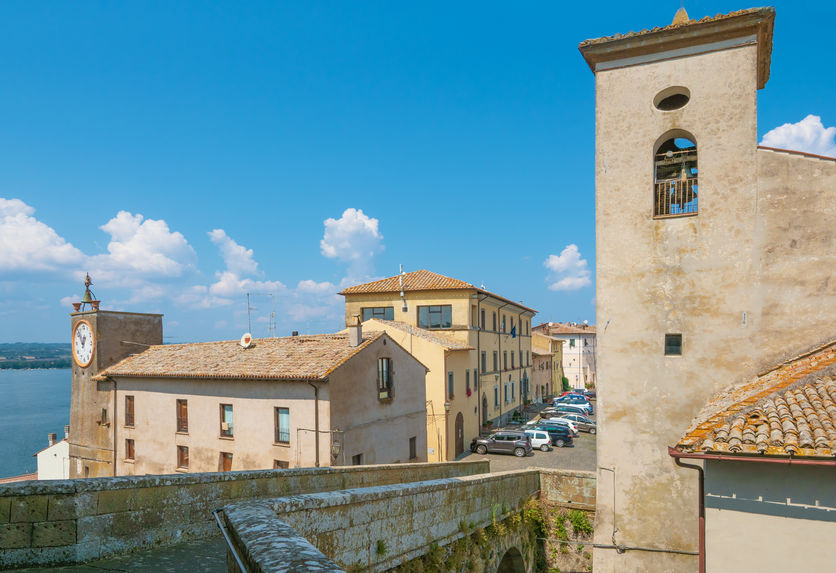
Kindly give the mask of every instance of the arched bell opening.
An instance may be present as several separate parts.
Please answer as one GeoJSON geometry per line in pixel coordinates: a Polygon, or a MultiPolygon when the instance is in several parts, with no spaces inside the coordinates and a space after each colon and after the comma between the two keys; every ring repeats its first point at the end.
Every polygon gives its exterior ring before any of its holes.
{"type": "Polygon", "coordinates": [[[654,150],[654,217],[671,217],[698,214],[698,173],[697,146],[693,135],[681,130],[676,130],[667,134],[660,139],[654,150]]]}

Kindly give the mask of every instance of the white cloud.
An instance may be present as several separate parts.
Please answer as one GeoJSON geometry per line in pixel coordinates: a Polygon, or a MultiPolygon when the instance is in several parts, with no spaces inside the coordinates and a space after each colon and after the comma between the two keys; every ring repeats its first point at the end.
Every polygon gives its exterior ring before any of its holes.
{"type": "Polygon", "coordinates": [[[82,261],[84,257],[83,253],[56,233],[52,228],[32,216],[36,210],[19,199],[6,199],[0,197],[0,272],[19,270],[34,271],[51,271],[68,268],[82,261]]]}
{"type": "Polygon", "coordinates": [[[136,287],[141,283],[154,282],[161,278],[179,277],[189,270],[193,270],[196,259],[196,253],[181,233],[171,231],[164,220],[145,219],[140,213],[135,215],[126,211],[120,211],[116,216],[99,228],[111,235],[111,239],[107,247],[109,253],[93,256],[90,260],[91,274],[95,273],[97,280],[122,286],[136,287]]]}
{"type": "Polygon", "coordinates": [[[836,157],[836,127],[825,128],[820,117],[811,114],[795,124],[787,123],[771,130],[764,135],[760,145],[770,147],[801,151],[821,155],[836,157]]]}
{"type": "Polygon", "coordinates": [[[560,255],[551,254],[544,262],[544,266],[551,271],[547,279],[549,283],[548,289],[562,291],[579,289],[591,285],[591,272],[588,267],[586,260],[582,258],[577,245],[571,244],[563,249],[560,255]]]}
{"type": "Polygon", "coordinates": [[[373,260],[375,255],[383,251],[383,236],[380,232],[378,219],[368,217],[361,209],[347,208],[339,219],[329,218],[324,221],[325,230],[320,245],[322,254],[328,258],[334,258],[349,264],[348,275],[353,278],[362,279],[368,277],[373,271],[374,265],[373,260]]]}
{"type": "Polygon", "coordinates": [[[253,274],[257,273],[257,263],[253,259],[253,249],[247,249],[230,238],[223,229],[215,229],[208,233],[212,242],[218,246],[222,257],[228,270],[240,275],[253,274]]]}

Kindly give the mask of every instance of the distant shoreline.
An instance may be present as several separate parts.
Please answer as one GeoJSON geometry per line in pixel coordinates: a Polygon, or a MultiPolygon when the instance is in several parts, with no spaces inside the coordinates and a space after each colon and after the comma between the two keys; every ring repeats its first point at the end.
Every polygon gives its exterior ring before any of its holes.
{"type": "Polygon", "coordinates": [[[56,365],[52,366],[44,365],[41,366],[35,365],[15,366],[9,365],[8,366],[0,363],[0,371],[7,370],[13,370],[17,371],[22,370],[51,370],[70,369],[72,364],[68,362],[66,365],[56,365]]]}

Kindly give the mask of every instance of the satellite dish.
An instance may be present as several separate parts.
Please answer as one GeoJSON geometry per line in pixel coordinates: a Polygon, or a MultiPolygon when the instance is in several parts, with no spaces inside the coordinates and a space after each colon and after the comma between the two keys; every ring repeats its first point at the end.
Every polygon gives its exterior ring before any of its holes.
{"type": "Polygon", "coordinates": [[[253,336],[248,332],[242,335],[240,342],[241,347],[245,349],[250,348],[253,344],[253,336]]]}

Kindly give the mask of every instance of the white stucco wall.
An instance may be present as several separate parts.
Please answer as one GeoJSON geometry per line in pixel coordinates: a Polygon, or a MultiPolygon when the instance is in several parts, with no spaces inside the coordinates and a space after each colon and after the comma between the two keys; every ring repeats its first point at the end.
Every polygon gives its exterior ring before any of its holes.
{"type": "Polygon", "coordinates": [[[65,440],[61,440],[41,451],[36,454],[38,479],[42,480],[69,479],[69,443],[65,440]]]}

